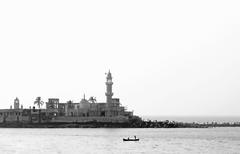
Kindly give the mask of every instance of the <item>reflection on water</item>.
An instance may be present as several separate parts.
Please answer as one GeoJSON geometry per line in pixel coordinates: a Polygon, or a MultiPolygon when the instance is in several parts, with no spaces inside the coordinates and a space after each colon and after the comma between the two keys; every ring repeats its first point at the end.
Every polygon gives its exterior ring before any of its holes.
{"type": "Polygon", "coordinates": [[[19,154],[34,153],[41,154],[50,153],[59,154],[72,153],[70,154],[79,153],[212,153],[239,153],[240,149],[239,142],[240,144],[240,128],[218,128],[196,129],[187,129],[189,128],[181,129],[178,128],[174,129],[12,129],[0,128],[0,153],[15,154],[15,153],[19,154]],[[123,142],[121,138],[128,137],[132,137],[135,135],[140,138],[140,142],[123,142]]]}

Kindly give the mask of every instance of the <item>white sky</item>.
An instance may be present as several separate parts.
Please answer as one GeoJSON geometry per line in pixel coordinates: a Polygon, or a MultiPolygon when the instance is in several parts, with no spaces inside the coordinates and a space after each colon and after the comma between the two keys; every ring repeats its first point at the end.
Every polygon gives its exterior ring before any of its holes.
{"type": "Polygon", "coordinates": [[[9,108],[15,97],[19,97],[21,103],[27,108],[32,105],[37,96],[41,96],[45,102],[50,97],[57,97],[63,102],[69,100],[80,101],[84,93],[87,97],[96,96],[98,101],[105,101],[105,73],[110,69],[113,75],[113,84],[114,97],[119,97],[122,104],[132,110],[138,115],[224,115],[240,116],[240,109],[240,8],[240,1],[213,1],[209,0],[203,1],[144,1],[140,0],[102,1],[89,0],[85,1],[65,1],[61,0],[21,1],[0,1],[0,108],[9,108]]]}

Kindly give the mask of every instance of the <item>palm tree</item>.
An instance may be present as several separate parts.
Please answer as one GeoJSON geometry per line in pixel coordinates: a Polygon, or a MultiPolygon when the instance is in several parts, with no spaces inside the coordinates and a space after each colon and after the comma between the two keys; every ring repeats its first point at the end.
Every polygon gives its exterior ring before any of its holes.
{"type": "Polygon", "coordinates": [[[35,101],[34,100],[34,104],[37,104],[39,108],[39,115],[38,113],[39,118],[38,116],[39,123],[41,123],[41,112],[40,108],[44,103],[41,99],[41,97],[37,97],[35,101]]]}
{"type": "Polygon", "coordinates": [[[90,102],[95,103],[96,103],[96,97],[91,96],[89,99],[90,102]]]}
{"type": "Polygon", "coordinates": [[[40,110],[40,108],[44,103],[41,99],[41,97],[37,97],[35,101],[34,100],[34,104],[37,104],[39,108],[40,110]]]}

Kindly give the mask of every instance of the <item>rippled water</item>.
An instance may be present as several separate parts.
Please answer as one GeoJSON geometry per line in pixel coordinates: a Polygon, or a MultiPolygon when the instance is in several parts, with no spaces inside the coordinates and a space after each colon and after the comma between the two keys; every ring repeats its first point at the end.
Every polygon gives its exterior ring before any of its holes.
{"type": "Polygon", "coordinates": [[[63,154],[67,153],[71,154],[80,153],[172,153],[209,153],[213,154],[226,153],[240,153],[240,128],[223,128],[191,129],[187,128],[183,129],[175,128],[177,129],[6,129],[0,128],[0,153],[3,154],[5,153],[10,154],[15,153],[24,154],[28,153],[30,154],[34,153],[39,154],[63,154]],[[140,142],[123,142],[121,138],[125,137],[132,136],[135,135],[140,138],[140,142]]]}

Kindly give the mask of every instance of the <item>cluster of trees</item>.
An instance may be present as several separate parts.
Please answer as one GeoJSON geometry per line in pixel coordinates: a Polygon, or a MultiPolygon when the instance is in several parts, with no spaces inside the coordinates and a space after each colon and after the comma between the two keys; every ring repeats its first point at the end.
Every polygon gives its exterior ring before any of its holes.
{"type": "MultiPolygon", "coordinates": [[[[41,100],[41,97],[37,97],[35,101],[34,100],[34,105],[37,105],[40,110],[41,108],[44,104],[44,101],[41,100]]],[[[97,102],[96,97],[91,96],[88,101],[92,103],[96,103],[97,102]]],[[[72,103],[71,99],[69,102],[68,100],[68,103],[72,103]]]]}

